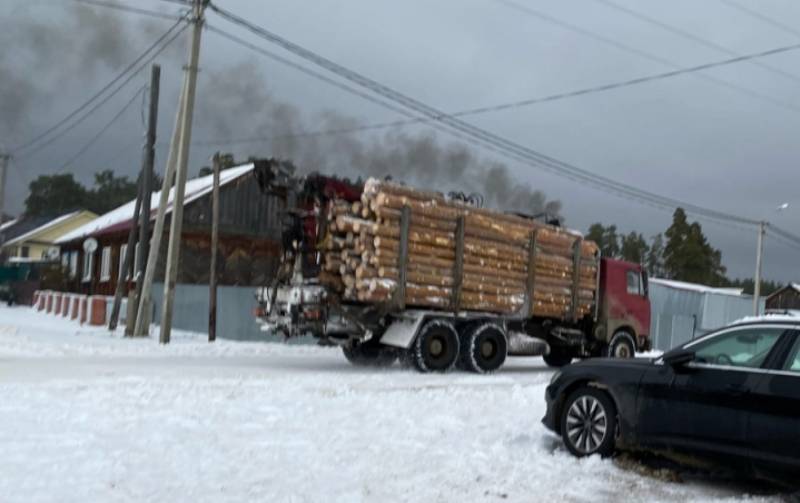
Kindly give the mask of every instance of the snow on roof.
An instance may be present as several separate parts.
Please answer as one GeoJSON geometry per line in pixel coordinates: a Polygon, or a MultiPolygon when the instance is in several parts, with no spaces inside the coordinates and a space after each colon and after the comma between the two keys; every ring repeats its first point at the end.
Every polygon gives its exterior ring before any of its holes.
{"type": "Polygon", "coordinates": [[[7,221],[0,224],[0,231],[4,230],[12,226],[17,223],[19,219],[15,218],[7,221]]]}
{"type": "Polygon", "coordinates": [[[35,228],[4,243],[4,246],[23,242],[39,233],[47,230],[80,213],[82,210],[71,212],[48,221],[42,225],[35,228]]]}
{"type": "Polygon", "coordinates": [[[657,278],[649,278],[649,284],[656,284],[667,287],[677,289],[697,292],[700,293],[709,293],[736,296],[743,296],[743,289],[737,288],[720,288],[707,286],[705,285],[673,280],[669,280],[657,278]]]}
{"type": "Polygon", "coordinates": [[[770,313],[770,312],[757,316],[749,316],[741,318],[731,323],[732,325],[736,324],[758,322],[800,322],[800,311],[792,310],[787,311],[783,311],[770,313]]]}
{"type": "MultiPolygon", "coordinates": [[[[130,221],[133,217],[136,199],[127,203],[68,233],[58,239],[56,243],[61,244],[91,236],[107,228],[121,223],[130,221]]],[[[213,188],[213,175],[208,175],[186,181],[184,205],[188,204],[210,192],[213,188]]],[[[254,166],[251,162],[244,165],[220,171],[220,187],[252,171],[254,166]]],[[[152,218],[159,203],[160,191],[152,192],[151,198],[152,218]]],[[[167,213],[171,212],[175,189],[173,186],[169,191],[167,213]]]]}

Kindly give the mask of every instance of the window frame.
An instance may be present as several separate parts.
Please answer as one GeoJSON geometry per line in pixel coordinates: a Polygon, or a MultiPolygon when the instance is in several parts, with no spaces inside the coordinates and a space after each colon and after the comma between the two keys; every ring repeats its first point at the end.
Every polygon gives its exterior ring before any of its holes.
{"type": "Polygon", "coordinates": [[[82,264],[83,268],[82,273],[82,282],[87,283],[91,282],[93,278],[94,256],[94,252],[90,253],[84,251],[82,264]]]}
{"type": "Polygon", "coordinates": [[[101,249],[100,277],[99,278],[100,282],[108,282],[111,278],[111,258],[112,246],[103,246],[101,249]]]}
{"type": "Polygon", "coordinates": [[[628,295],[642,296],[644,295],[643,291],[642,272],[634,269],[628,269],[625,274],[626,280],[626,291],[628,295]],[[636,278],[636,282],[637,292],[631,292],[631,286],[628,279],[632,277],[636,278]]]}
{"type": "Polygon", "coordinates": [[[78,270],[78,266],[79,252],[77,251],[68,251],[69,257],[69,276],[72,280],[77,277],[78,270]]]}

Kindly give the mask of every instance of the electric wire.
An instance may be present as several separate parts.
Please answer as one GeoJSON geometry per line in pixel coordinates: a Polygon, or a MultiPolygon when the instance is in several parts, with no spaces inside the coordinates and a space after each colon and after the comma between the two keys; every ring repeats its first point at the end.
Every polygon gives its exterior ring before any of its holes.
{"type": "Polygon", "coordinates": [[[96,143],[100,138],[130,107],[143,93],[147,86],[141,86],[136,92],[125,104],[99,131],[56,170],[56,173],[60,173],[81,157],[84,153],[96,143]]]}
{"type": "Polygon", "coordinates": [[[800,37],[800,30],[766,15],[753,9],[746,7],[731,0],[719,0],[724,4],[772,26],[791,34],[800,37]]]}
{"type": "Polygon", "coordinates": [[[178,15],[172,14],[134,7],[118,3],[107,2],[100,0],[72,0],[78,3],[106,8],[153,17],[168,20],[180,20],[184,18],[178,15]]]}
{"type": "MultiPolygon", "coordinates": [[[[528,5],[523,5],[511,0],[491,0],[495,2],[522,13],[600,42],[628,53],[636,55],[647,60],[675,68],[680,68],[681,65],[670,60],[617,41],[608,37],[557,18],[551,15],[535,9],[528,5]]],[[[800,114],[800,106],[793,103],[777,99],[771,96],[729,81],[704,73],[695,73],[696,77],[755,99],[769,103],[777,107],[800,114]]]]}
{"type": "Polygon", "coordinates": [[[335,63],[315,53],[251,23],[211,3],[210,7],[222,17],[275,44],[344,78],[450,128],[473,139],[479,141],[484,146],[488,145],[505,155],[519,160],[523,159],[532,166],[542,168],[565,177],[595,185],[612,192],[667,209],[682,207],[687,211],[707,217],[728,222],[752,225],[758,221],[702,207],[655,194],[587,171],[536,151],[454,118],[436,109],[402,94],[386,86],[335,63]]]}
{"type": "MultiPolygon", "coordinates": [[[[739,56],[738,52],[716,43],[712,41],[698,36],[686,30],[671,25],[632,9],[618,4],[612,0],[593,0],[607,7],[623,13],[643,22],[660,28],[668,32],[694,42],[705,47],[722,52],[731,56],[739,56]]],[[[800,82],[800,77],[794,74],[768,64],[756,59],[748,60],[749,63],[775,74],[786,78],[795,82],[800,82]]]]}
{"type": "Polygon", "coordinates": [[[52,126],[30,140],[12,149],[12,155],[18,158],[30,156],[42,149],[73,128],[101,106],[118,92],[169,45],[186,29],[186,25],[175,31],[183,22],[185,16],[173,25],[142,53],[136,58],[117,75],[86,101],[52,126]],[[86,113],[50,138],[46,138],[69,122],[75,117],[98,100],[120,80],[124,80],[121,84],[86,113]],[[155,52],[148,57],[153,50],[155,52]]]}

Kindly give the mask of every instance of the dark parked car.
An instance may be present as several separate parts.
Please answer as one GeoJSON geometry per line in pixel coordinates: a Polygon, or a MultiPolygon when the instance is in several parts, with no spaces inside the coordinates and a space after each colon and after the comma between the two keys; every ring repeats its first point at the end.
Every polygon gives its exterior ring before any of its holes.
{"type": "Polygon", "coordinates": [[[596,454],[607,456],[615,450],[643,450],[658,453],[682,463],[728,469],[758,478],[800,486],[800,319],[763,317],[757,321],[732,325],[682,345],[655,359],[589,359],[564,368],[555,374],[546,391],[547,411],[542,423],[561,436],[568,450],[576,456],[596,454]]]}

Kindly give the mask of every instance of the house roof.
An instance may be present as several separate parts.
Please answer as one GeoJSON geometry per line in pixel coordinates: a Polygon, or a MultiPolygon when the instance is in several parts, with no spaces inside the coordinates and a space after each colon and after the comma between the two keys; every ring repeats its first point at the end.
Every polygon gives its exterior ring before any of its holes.
{"type": "Polygon", "coordinates": [[[790,283],[785,286],[781,288],[780,288],[769,295],[766,297],[769,298],[773,297],[787,290],[793,290],[796,292],[800,293],[800,283],[790,283]]]}
{"type": "MultiPolygon", "coordinates": [[[[62,244],[81,239],[127,229],[130,227],[136,203],[135,199],[68,233],[56,240],[56,244],[62,244]]],[[[184,206],[211,192],[213,188],[213,175],[209,175],[186,181],[184,206]]],[[[223,186],[253,171],[254,165],[251,163],[220,171],[220,186],[223,186]]],[[[151,194],[151,221],[155,217],[160,197],[160,190],[151,194]]],[[[167,213],[171,212],[175,189],[173,186],[168,195],[168,202],[167,213]]]]}
{"type": "Polygon", "coordinates": [[[0,226],[0,231],[4,231],[17,223],[19,219],[15,218],[11,219],[1,223],[0,226]]]}
{"type": "Polygon", "coordinates": [[[42,234],[54,229],[73,218],[84,213],[91,215],[93,214],[84,210],[78,210],[60,216],[55,218],[45,217],[32,219],[27,225],[16,227],[12,229],[13,236],[4,242],[3,246],[15,245],[36,239],[36,237],[42,234]]]}
{"type": "Polygon", "coordinates": [[[708,293],[735,296],[743,296],[743,289],[739,288],[726,288],[712,287],[704,285],[680,281],[655,278],[650,278],[649,281],[652,284],[656,284],[671,288],[702,293],[708,293]]]}
{"type": "Polygon", "coordinates": [[[38,216],[23,216],[11,222],[6,222],[2,228],[3,233],[6,241],[13,239],[30,231],[44,224],[53,218],[52,217],[38,216]]]}

